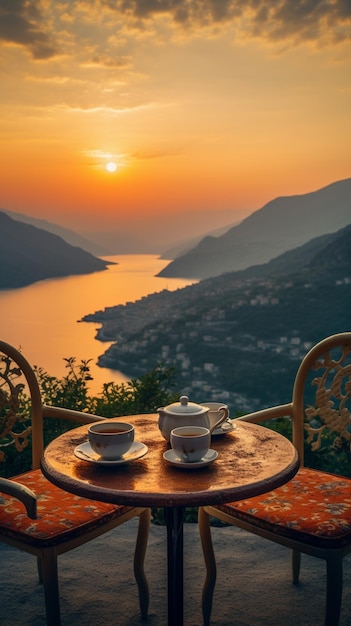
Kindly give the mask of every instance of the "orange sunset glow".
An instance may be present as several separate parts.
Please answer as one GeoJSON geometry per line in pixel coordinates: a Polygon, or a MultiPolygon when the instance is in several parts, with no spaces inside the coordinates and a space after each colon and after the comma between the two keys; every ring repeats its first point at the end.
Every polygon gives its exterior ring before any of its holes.
{"type": "Polygon", "coordinates": [[[1,139],[0,168],[0,207],[78,229],[80,224],[93,228],[97,220],[107,224],[125,223],[151,216],[232,209],[240,220],[276,196],[306,193],[351,175],[351,6],[342,0],[306,2],[294,0],[232,0],[166,1],[142,0],[79,0],[15,0],[0,3],[1,139]]]}

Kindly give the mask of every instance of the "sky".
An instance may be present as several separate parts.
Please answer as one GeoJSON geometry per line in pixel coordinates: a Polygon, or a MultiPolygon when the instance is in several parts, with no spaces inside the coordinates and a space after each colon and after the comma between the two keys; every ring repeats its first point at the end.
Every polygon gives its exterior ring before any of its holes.
{"type": "Polygon", "coordinates": [[[99,224],[113,225],[177,215],[181,221],[189,211],[197,213],[232,211],[240,220],[276,197],[310,192],[351,175],[351,0],[0,0],[0,207],[77,229],[92,230],[99,224]]]}

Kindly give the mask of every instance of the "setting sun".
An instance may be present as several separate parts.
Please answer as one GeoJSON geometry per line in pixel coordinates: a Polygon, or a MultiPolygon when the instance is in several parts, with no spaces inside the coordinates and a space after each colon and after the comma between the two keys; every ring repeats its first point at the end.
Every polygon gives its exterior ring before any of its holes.
{"type": "Polygon", "coordinates": [[[110,161],[110,162],[107,163],[105,167],[108,172],[115,172],[117,168],[117,166],[115,162],[110,161]]]}
{"type": "Polygon", "coordinates": [[[346,0],[295,2],[291,0],[248,2],[232,0],[214,2],[210,0],[159,2],[140,0],[110,3],[105,0],[0,2],[0,69],[1,73],[0,106],[0,207],[40,219],[49,218],[67,228],[113,229],[136,232],[137,225],[167,222],[166,232],[175,237],[173,224],[186,219],[189,228],[189,212],[196,214],[196,228],[207,231],[203,216],[211,214],[211,229],[239,221],[278,196],[305,194],[350,176],[351,147],[350,103],[351,37],[351,14],[345,10],[346,0]],[[12,24],[5,32],[1,24],[12,24]]]}

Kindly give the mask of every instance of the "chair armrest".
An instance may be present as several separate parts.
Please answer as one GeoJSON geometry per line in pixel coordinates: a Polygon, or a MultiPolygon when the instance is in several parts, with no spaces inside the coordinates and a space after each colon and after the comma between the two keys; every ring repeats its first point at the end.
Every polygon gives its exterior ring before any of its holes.
{"type": "Polygon", "coordinates": [[[286,404],[279,405],[271,407],[236,418],[237,420],[246,421],[254,423],[258,423],[266,420],[273,419],[281,417],[293,417],[293,406],[291,402],[286,404]]]}
{"type": "Polygon", "coordinates": [[[88,413],[78,411],[60,407],[52,406],[44,404],[43,407],[43,413],[44,417],[57,418],[62,419],[66,419],[76,421],[80,423],[88,423],[95,422],[101,420],[105,420],[106,418],[88,413]]]}
{"type": "Polygon", "coordinates": [[[21,484],[9,479],[0,478],[0,491],[8,495],[13,496],[20,500],[24,505],[27,511],[28,516],[32,519],[37,519],[37,500],[36,496],[32,490],[21,484]]]}

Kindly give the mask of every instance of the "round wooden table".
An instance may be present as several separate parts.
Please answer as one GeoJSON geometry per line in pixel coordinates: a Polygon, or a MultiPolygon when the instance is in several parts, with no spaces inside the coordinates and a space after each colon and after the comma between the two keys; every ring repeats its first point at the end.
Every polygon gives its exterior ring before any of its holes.
{"type": "Polygon", "coordinates": [[[282,435],[261,426],[237,420],[233,431],[222,436],[212,437],[211,448],[218,452],[218,458],[208,466],[197,469],[183,469],[169,464],[163,457],[163,453],[170,447],[159,431],[157,414],[122,416],[120,421],[127,421],[135,425],[135,440],[148,445],[148,452],[144,457],[128,464],[109,467],[78,459],[74,454],[75,447],[87,440],[88,425],[76,428],[61,435],[49,444],[44,452],[41,465],[44,475],[56,485],[65,490],[92,499],[133,506],[163,507],[167,528],[168,590],[168,625],[181,626],[183,622],[183,524],[185,507],[196,507],[201,505],[218,504],[250,497],[275,489],[291,479],[297,471],[299,464],[297,452],[293,445],[282,435]]]}

